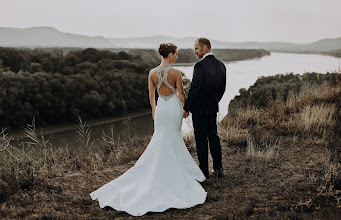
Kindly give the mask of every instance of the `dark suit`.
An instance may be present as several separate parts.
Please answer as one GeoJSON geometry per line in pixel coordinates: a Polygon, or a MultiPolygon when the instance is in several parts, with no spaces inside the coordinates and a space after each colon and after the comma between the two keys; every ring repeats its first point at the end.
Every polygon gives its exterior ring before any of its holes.
{"type": "Polygon", "coordinates": [[[208,173],[208,142],[209,144],[211,153],[213,160],[213,169],[216,170],[222,168],[222,164],[221,147],[219,137],[217,133],[216,117],[218,110],[218,104],[224,94],[226,86],[226,66],[212,55],[208,55],[201,61],[195,64],[194,68],[193,77],[187,100],[185,103],[184,110],[188,112],[192,112],[192,117],[199,164],[202,171],[207,177],[208,173]]]}

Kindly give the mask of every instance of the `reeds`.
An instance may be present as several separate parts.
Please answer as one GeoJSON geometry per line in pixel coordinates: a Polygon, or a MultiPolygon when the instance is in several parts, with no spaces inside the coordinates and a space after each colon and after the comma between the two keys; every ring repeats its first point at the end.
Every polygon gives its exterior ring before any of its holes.
{"type": "Polygon", "coordinates": [[[94,141],[91,141],[91,128],[88,126],[86,126],[86,122],[83,122],[80,116],[78,116],[78,126],[76,130],[78,135],[77,134],[77,139],[79,143],[80,143],[83,148],[89,151],[90,151],[94,143],[94,141]]]}

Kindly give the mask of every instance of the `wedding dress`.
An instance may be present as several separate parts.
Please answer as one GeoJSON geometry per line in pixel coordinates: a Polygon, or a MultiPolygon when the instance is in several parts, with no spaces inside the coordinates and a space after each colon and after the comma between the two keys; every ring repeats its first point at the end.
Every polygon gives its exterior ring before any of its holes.
{"type": "Polygon", "coordinates": [[[162,212],[170,208],[175,208],[182,209],[191,207],[205,202],[207,194],[198,181],[203,182],[206,179],[199,167],[193,159],[186,147],[182,138],[181,131],[183,112],[182,104],[174,88],[167,81],[168,72],[172,67],[161,68],[157,67],[158,84],[157,89],[159,96],[154,116],[154,132],[151,141],[144,152],[133,166],[117,179],[113,180],[90,194],[93,200],[97,199],[101,208],[108,206],[120,211],[124,211],[134,216],[141,216],[148,212],[162,212]],[[163,83],[173,91],[172,95],[164,96],[158,91],[163,83]]]}

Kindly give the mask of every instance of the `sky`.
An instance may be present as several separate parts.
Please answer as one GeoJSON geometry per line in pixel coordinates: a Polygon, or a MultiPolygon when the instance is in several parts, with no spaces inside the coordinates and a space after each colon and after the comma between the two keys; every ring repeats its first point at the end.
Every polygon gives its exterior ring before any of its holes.
{"type": "Polygon", "coordinates": [[[272,42],[276,41],[300,43],[310,43],[325,38],[334,38],[341,37],[341,0],[174,0],[170,1],[158,0],[0,0],[0,27],[11,27],[24,28],[38,26],[48,26],[53,27],[63,32],[92,36],[99,36],[116,38],[137,37],[144,37],[156,35],[162,35],[180,38],[189,37],[205,37],[216,40],[234,42],[256,41],[261,42],[272,42]]]}

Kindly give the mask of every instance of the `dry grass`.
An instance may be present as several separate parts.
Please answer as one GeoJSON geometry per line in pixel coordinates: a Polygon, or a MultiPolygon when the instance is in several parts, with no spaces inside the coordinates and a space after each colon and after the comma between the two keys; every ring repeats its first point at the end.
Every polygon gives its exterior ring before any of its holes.
{"type": "Polygon", "coordinates": [[[325,134],[330,132],[327,131],[332,129],[335,123],[335,119],[334,117],[336,110],[336,106],[333,104],[322,104],[320,105],[315,106],[309,105],[304,107],[300,114],[300,118],[299,123],[297,126],[300,127],[306,131],[311,131],[325,134]]]}
{"type": "Polygon", "coordinates": [[[220,138],[232,144],[237,144],[235,145],[241,144],[242,146],[250,135],[248,129],[242,128],[242,126],[241,125],[237,123],[228,125],[226,121],[225,123],[224,120],[219,128],[218,126],[218,131],[220,138]]]}
{"type": "Polygon", "coordinates": [[[274,212],[272,217],[266,216],[272,220],[278,213],[278,209],[290,213],[283,218],[299,218],[334,219],[340,213],[341,187],[341,163],[340,152],[340,145],[336,140],[330,150],[325,147],[330,145],[332,139],[339,138],[340,124],[336,123],[340,120],[341,84],[333,86],[324,84],[318,87],[312,87],[306,86],[299,95],[291,93],[285,103],[276,100],[271,103],[269,109],[256,109],[252,107],[241,109],[235,117],[225,117],[219,132],[221,137],[231,146],[245,146],[245,157],[248,162],[247,168],[241,165],[248,174],[260,176],[257,181],[265,181],[267,169],[271,166],[282,166],[277,172],[281,176],[274,179],[283,180],[291,176],[289,181],[283,181],[278,188],[288,187],[292,189],[288,193],[291,203],[299,198],[293,194],[301,195],[300,201],[288,206],[280,202],[276,205],[277,211],[274,212]],[[334,151],[334,161],[330,159],[331,150],[334,151]],[[329,211],[330,216],[326,215],[327,207],[334,207],[329,211]],[[305,183],[307,185],[298,187],[301,183],[305,183]],[[280,141],[268,141],[270,140],[282,140],[280,141]],[[295,212],[288,212],[290,210],[295,212]]]}
{"type": "Polygon", "coordinates": [[[277,140],[273,143],[270,139],[266,144],[265,140],[261,145],[259,145],[251,138],[247,138],[247,143],[246,154],[248,158],[251,158],[264,159],[267,161],[271,159],[274,159],[276,155],[275,151],[279,148],[279,144],[277,140]]]}
{"type": "Polygon", "coordinates": [[[26,135],[32,140],[24,144],[22,148],[15,147],[10,144],[11,138],[6,134],[6,130],[3,129],[0,134],[0,188],[6,186],[6,190],[2,189],[0,192],[0,201],[5,200],[19,189],[28,190],[46,179],[60,176],[66,173],[79,172],[90,172],[104,169],[108,167],[114,167],[121,164],[125,164],[138,158],[144,150],[146,145],[149,141],[149,137],[132,137],[127,143],[119,141],[114,142],[114,138],[108,139],[108,136],[103,136],[101,143],[96,146],[89,142],[91,133],[91,129],[87,127],[80,119],[79,123],[78,134],[78,139],[80,143],[80,147],[75,147],[69,148],[68,144],[64,147],[56,147],[49,143],[49,140],[45,140],[43,134],[39,136],[35,129],[34,119],[32,124],[27,126],[25,130],[26,135]]]}
{"type": "MultiPolygon", "coordinates": [[[[298,94],[292,94],[286,103],[274,101],[269,109],[258,109],[251,107],[239,111],[238,116],[225,118],[219,126],[222,148],[223,164],[225,175],[222,179],[210,178],[202,184],[208,194],[206,203],[185,210],[171,209],[161,213],[149,213],[137,219],[338,219],[341,214],[341,151],[339,130],[341,85],[333,86],[323,85],[317,88],[307,88],[298,94]]],[[[131,137],[125,142],[114,138],[113,128],[103,132],[100,145],[87,144],[86,126],[80,129],[84,138],[80,145],[92,146],[86,149],[73,147],[55,148],[41,135],[30,133],[32,142],[19,149],[12,146],[5,130],[0,133],[0,219],[134,219],[127,214],[107,208],[100,209],[97,202],[91,200],[89,193],[111,180],[116,178],[132,167],[147,145],[150,138],[135,138],[129,132],[129,121],[127,121],[127,130],[126,135],[131,137]]],[[[195,141],[193,135],[186,135],[183,141],[196,161],[195,141]]]]}
{"type": "Polygon", "coordinates": [[[248,127],[250,125],[259,125],[262,120],[262,116],[263,110],[252,107],[249,107],[245,109],[241,109],[241,110],[237,112],[237,117],[236,117],[238,120],[237,125],[240,124],[240,126],[248,127]]]}
{"type": "Polygon", "coordinates": [[[340,109],[341,105],[341,101],[340,97],[341,93],[341,83],[335,86],[329,86],[326,84],[322,84],[321,86],[312,88],[308,87],[295,96],[289,97],[286,104],[288,115],[281,126],[307,137],[318,137],[327,138],[334,132],[338,130],[340,125],[337,123],[341,117],[341,113],[340,109]]]}
{"type": "MultiPolygon", "coordinates": [[[[325,83],[319,86],[305,85],[298,94],[290,93],[285,103],[279,100],[270,101],[270,108],[259,110],[252,110],[252,114],[248,113],[247,115],[254,115],[255,125],[259,125],[267,130],[272,129],[280,133],[294,133],[309,137],[310,136],[315,136],[326,137],[339,128],[334,127],[341,116],[340,107],[341,109],[341,84],[340,82],[336,85],[329,85],[325,83]]],[[[245,126],[245,122],[240,124],[245,126]]]]}
{"type": "Polygon", "coordinates": [[[317,100],[323,101],[321,100],[327,101],[334,98],[336,94],[340,94],[341,90],[340,84],[341,82],[333,86],[328,84],[327,80],[326,82],[319,86],[314,86],[309,84],[305,84],[301,90],[299,94],[297,94],[295,98],[297,103],[314,103],[316,99],[317,100]]]}

